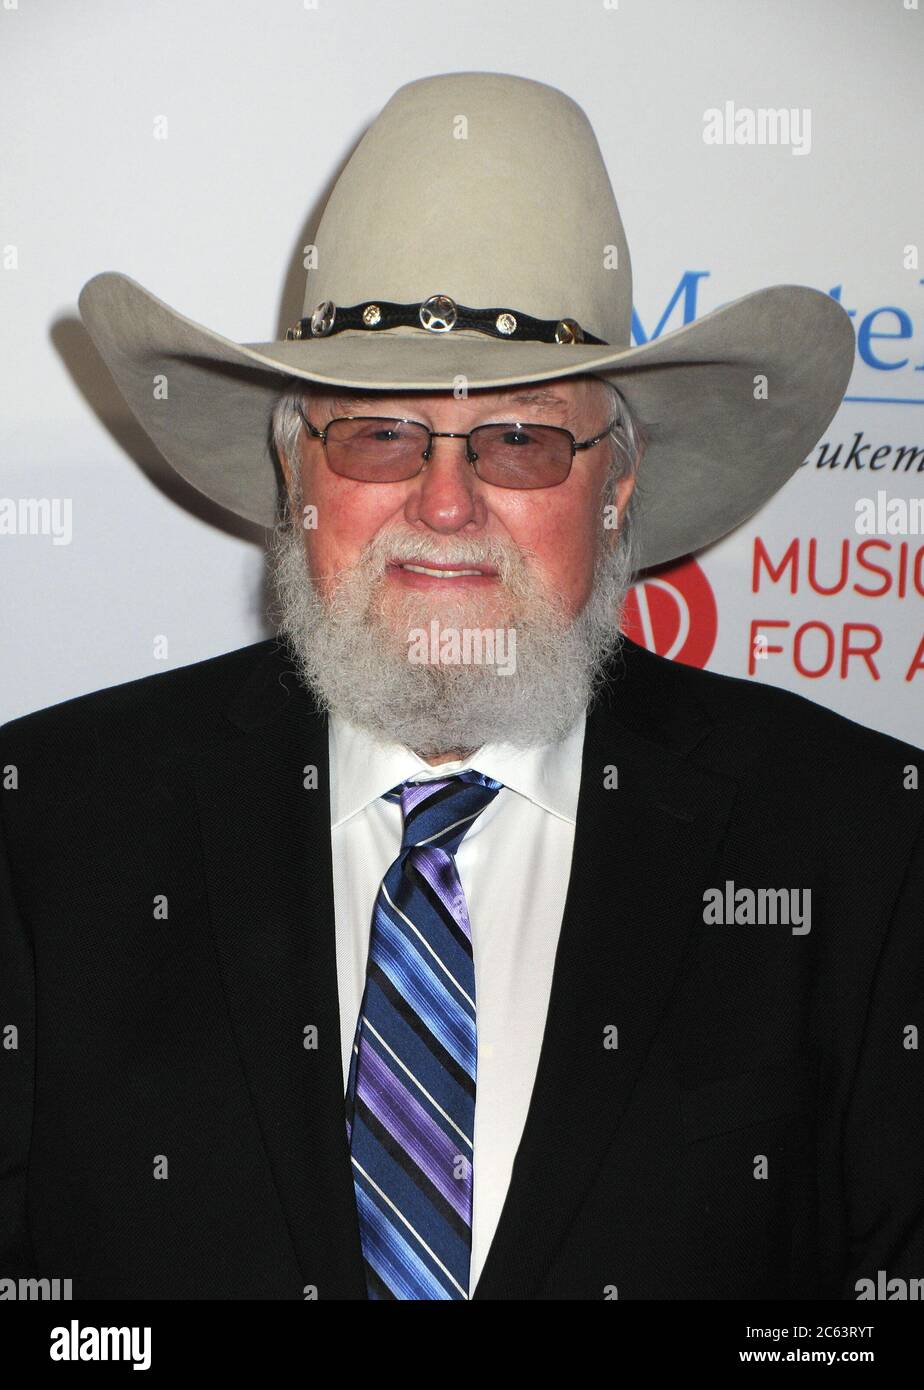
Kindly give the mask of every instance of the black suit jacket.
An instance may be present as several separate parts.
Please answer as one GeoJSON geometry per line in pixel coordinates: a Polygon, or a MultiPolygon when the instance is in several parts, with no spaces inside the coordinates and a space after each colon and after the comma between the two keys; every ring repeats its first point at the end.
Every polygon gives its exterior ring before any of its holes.
{"type": "MultiPolygon", "coordinates": [[[[572,868],[536,1082],[501,1219],[475,1299],[650,1299],[855,1298],[857,1279],[924,1277],[924,1065],[910,1028],[924,1028],[924,797],[904,785],[921,752],[782,691],[674,665],[627,642],[588,718],[572,868]],[[811,889],[811,932],[799,935],[784,925],[705,925],[703,893],[730,880],[737,887],[811,889]]],[[[0,768],[7,768],[2,804],[0,1074],[0,1276],[71,1277],[75,1298],[294,1299],[364,1299],[365,1293],[344,1119],[333,917],[326,723],[299,685],[284,649],[270,640],[182,669],[101,691],[16,720],[0,729],[0,768]],[[305,789],[306,766],[318,768],[318,790],[305,789]]]]}

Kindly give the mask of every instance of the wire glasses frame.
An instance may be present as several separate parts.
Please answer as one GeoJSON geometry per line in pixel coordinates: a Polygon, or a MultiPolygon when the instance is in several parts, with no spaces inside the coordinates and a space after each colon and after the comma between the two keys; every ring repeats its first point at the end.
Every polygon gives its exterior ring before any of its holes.
{"type": "Polygon", "coordinates": [[[620,421],[616,416],[603,431],[588,439],[579,441],[564,427],[545,424],[539,425],[522,422],[493,422],[478,426],[467,432],[447,432],[431,430],[423,422],[405,418],[370,416],[343,416],[330,421],[320,430],[307,418],[301,403],[297,402],[296,407],[302,421],[312,436],[320,440],[333,472],[342,472],[331,459],[328,444],[328,435],[332,428],[342,422],[378,422],[384,425],[410,425],[428,435],[426,448],[422,450],[419,461],[409,473],[404,467],[399,476],[384,478],[374,475],[364,479],[352,472],[343,473],[357,481],[404,481],[417,476],[431,457],[434,438],[465,438],[467,460],[482,480],[498,486],[533,488],[557,485],[568,478],[576,451],[592,448],[607,436],[620,421]],[[496,431],[511,430],[524,433],[532,431],[546,440],[553,437],[561,441],[562,449],[567,444],[567,458],[561,460],[557,472],[561,474],[539,481],[537,475],[516,473],[517,482],[496,482],[490,477],[485,477],[478,467],[479,455],[471,440],[483,431],[491,431],[489,438],[497,438],[496,431]],[[523,481],[535,477],[536,481],[523,481]]]}

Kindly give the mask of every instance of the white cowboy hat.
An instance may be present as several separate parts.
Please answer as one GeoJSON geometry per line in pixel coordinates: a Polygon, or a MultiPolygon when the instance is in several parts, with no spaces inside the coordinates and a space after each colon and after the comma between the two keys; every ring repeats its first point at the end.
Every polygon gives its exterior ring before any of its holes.
{"type": "Polygon", "coordinates": [[[332,191],[315,236],[315,264],[309,264],[303,318],[279,341],[238,344],[180,314],[126,275],[109,271],[89,279],[78,298],[82,319],[134,414],[170,464],[201,492],[238,515],[268,526],[277,518],[279,475],[271,448],[270,409],[287,376],[334,386],[397,391],[495,387],[589,372],[613,381],[650,432],[640,477],[636,531],[642,568],[691,552],[725,534],[756,511],[795,471],[831,421],[847,386],[854,358],[854,334],[847,312],[825,293],[802,285],[779,285],[755,291],[674,332],[631,348],[632,279],[629,252],[615,198],[594,132],[583,110],[563,92],[538,82],[501,73],[462,72],[419,79],[399,88],[363,137],[332,191]]]}

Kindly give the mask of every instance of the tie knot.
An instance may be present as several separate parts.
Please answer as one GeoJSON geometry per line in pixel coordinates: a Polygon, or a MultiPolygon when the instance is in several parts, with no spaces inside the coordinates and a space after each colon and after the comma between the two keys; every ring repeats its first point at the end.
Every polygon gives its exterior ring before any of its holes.
{"type": "Polygon", "coordinates": [[[437,847],[454,854],[466,833],[477,818],[502,788],[503,784],[473,770],[438,779],[421,782],[407,781],[385,793],[385,798],[401,803],[403,816],[402,851],[417,846],[437,847]]]}

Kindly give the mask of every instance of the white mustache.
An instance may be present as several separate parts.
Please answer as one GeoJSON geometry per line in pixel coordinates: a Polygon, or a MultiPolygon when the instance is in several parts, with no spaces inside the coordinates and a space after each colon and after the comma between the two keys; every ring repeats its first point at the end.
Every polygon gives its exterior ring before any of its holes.
{"type": "Polygon", "coordinates": [[[525,574],[528,551],[509,542],[476,540],[469,542],[457,536],[454,541],[454,550],[450,553],[442,552],[430,537],[421,536],[396,539],[393,534],[375,538],[361,555],[356,568],[375,577],[383,576],[389,564],[415,564],[444,569],[456,569],[478,566],[495,568],[501,578],[525,574]]]}

